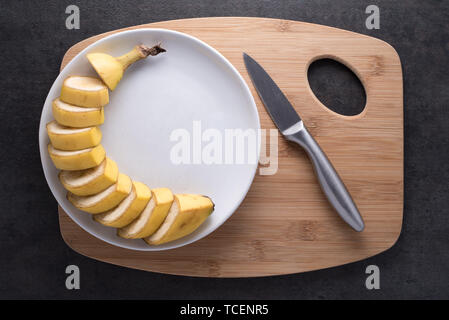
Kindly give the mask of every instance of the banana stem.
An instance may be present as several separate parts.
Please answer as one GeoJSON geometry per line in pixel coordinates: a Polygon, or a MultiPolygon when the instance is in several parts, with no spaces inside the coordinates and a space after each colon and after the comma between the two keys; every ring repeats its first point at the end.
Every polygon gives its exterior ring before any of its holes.
{"type": "Polygon", "coordinates": [[[166,50],[159,46],[161,45],[159,44],[150,48],[144,45],[139,45],[135,47],[129,52],[121,56],[116,58],[122,65],[124,70],[125,70],[133,63],[137,61],[145,58],[149,56],[149,55],[154,56],[158,55],[160,53],[166,52],[166,50]]]}
{"type": "Polygon", "coordinates": [[[164,48],[160,47],[160,43],[150,48],[144,45],[141,45],[137,46],[139,51],[146,57],[149,55],[154,56],[158,55],[160,53],[166,52],[166,50],[164,48]]]}

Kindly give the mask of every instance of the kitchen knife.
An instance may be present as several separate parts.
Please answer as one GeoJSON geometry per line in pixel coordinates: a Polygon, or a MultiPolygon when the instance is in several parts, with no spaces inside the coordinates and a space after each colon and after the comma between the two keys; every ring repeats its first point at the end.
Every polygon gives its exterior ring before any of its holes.
{"type": "Polygon", "coordinates": [[[295,142],[305,149],[312,163],[322,189],[331,204],[343,220],[351,226],[355,231],[362,231],[364,228],[364,222],[353,200],[339,176],[327,157],[318,144],[308,131],[300,117],[288,100],[276,84],[262,67],[253,59],[245,53],[243,55],[246,67],[252,81],[265,107],[275,124],[286,139],[295,142]]]}

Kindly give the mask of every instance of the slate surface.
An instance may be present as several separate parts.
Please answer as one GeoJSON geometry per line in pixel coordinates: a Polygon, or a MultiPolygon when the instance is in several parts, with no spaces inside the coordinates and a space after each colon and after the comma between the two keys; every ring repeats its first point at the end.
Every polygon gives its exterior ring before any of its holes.
{"type": "MultiPolygon", "coordinates": [[[[449,298],[449,211],[448,207],[449,153],[449,87],[448,63],[449,59],[449,1],[292,1],[288,0],[266,1],[209,1],[205,0],[177,1],[2,1],[0,5],[0,65],[3,71],[0,80],[0,163],[0,225],[2,229],[0,236],[0,298],[196,298],[261,299],[398,298],[449,298]],[[55,202],[44,179],[38,151],[38,126],[42,106],[49,89],[57,75],[63,54],[73,44],[92,35],[127,26],[165,20],[207,16],[257,16],[289,19],[333,26],[377,37],[390,43],[398,52],[403,63],[405,124],[405,199],[403,231],[397,244],[390,250],[368,260],[322,271],[275,277],[243,279],[209,279],[162,275],[123,268],[88,259],[70,250],[60,236],[55,202]],[[65,287],[65,267],[71,263],[81,268],[81,289],[69,291],[65,287]],[[368,291],[365,287],[365,268],[371,264],[379,265],[381,272],[381,289],[368,291]],[[81,29],[68,31],[65,26],[65,8],[71,4],[77,4],[81,11],[81,29]],[[380,9],[380,30],[368,30],[365,26],[365,7],[375,3],[380,9]]],[[[326,103],[334,103],[336,109],[348,106],[344,112],[354,112],[363,102],[357,83],[348,73],[336,78],[347,84],[346,94],[338,97],[339,87],[318,74],[312,80],[326,103]]],[[[333,69],[324,62],[315,71],[333,69]]]]}

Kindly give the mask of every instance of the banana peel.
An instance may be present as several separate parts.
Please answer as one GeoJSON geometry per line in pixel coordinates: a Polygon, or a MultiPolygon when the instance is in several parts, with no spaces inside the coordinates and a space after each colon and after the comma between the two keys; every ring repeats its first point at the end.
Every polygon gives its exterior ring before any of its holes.
{"type": "Polygon", "coordinates": [[[96,194],[104,190],[117,182],[119,171],[116,163],[112,160],[106,157],[98,166],[89,169],[76,171],[71,171],[61,170],[58,176],[65,189],[76,195],[83,196],[96,194]]]}

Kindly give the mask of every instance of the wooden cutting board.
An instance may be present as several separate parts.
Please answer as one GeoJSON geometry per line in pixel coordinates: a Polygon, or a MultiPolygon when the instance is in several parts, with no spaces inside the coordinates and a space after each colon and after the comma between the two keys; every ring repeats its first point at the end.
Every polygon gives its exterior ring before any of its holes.
{"type": "Polygon", "coordinates": [[[344,181],[358,206],[366,224],[366,229],[361,233],[353,232],[331,208],[320,189],[306,154],[297,146],[279,137],[279,169],[275,175],[256,175],[253,185],[241,206],[227,222],[206,238],[185,247],[162,252],[141,252],[115,247],[97,239],[81,229],[59,207],[60,227],[63,238],[72,249],[91,258],[126,267],[172,274],[217,277],[244,277],[274,275],[303,272],[336,266],[367,258],[390,248],[400,236],[403,211],[403,97],[401,64],[397,53],[389,44],[368,36],[329,27],[301,22],[261,18],[242,18],[229,17],[178,20],[154,23],[109,32],[86,39],[70,48],[64,57],[61,69],[86,46],[107,35],[129,29],[146,28],[166,28],[190,34],[206,42],[219,51],[236,67],[247,82],[255,98],[260,116],[262,128],[275,128],[251,84],[242,59],[242,52],[247,52],[265,67],[298,111],[313,135],[325,151],[344,181]],[[336,114],[322,105],[312,92],[307,82],[307,68],[313,60],[328,57],[345,64],[355,72],[363,84],[367,95],[366,107],[361,114],[349,117],[336,114]]]}

